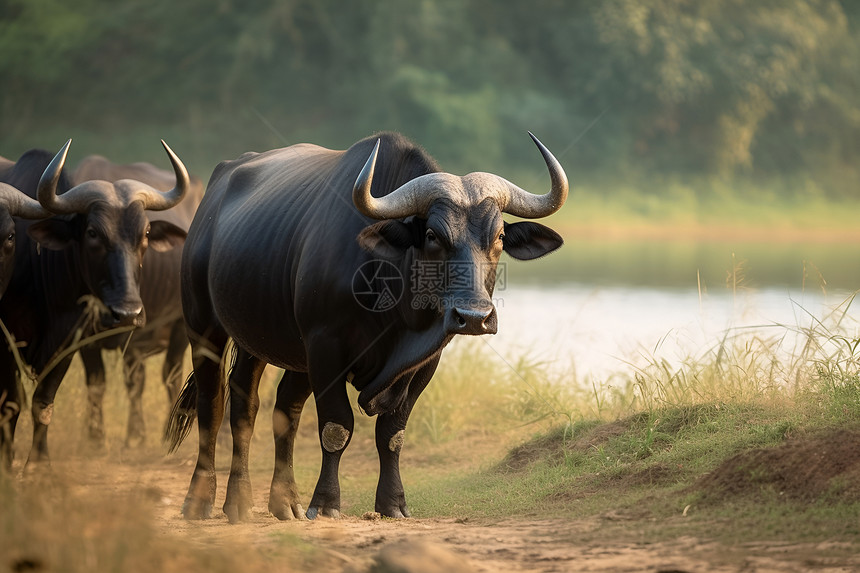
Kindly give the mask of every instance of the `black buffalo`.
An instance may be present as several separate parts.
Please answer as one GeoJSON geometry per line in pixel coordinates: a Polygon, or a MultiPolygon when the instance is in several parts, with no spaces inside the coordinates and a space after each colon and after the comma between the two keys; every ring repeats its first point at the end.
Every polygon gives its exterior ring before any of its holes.
{"type": "MultiPolygon", "coordinates": [[[[37,201],[22,193],[14,187],[5,183],[0,183],[0,298],[4,294],[11,278],[14,267],[16,243],[16,224],[15,217],[26,219],[40,219],[50,217],[51,213],[45,210],[37,201]]],[[[4,165],[0,165],[1,170],[4,165]]]]}
{"type": "MultiPolygon", "coordinates": [[[[122,349],[123,353],[124,375],[129,401],[126,444],[132,446],[140,444],[145,436],[142,397],[145,381],[145,358],[166,351],[162,372],[162,379],[167,391],[169,404],[173,404],[178,395],[182,381],[182,362],[188,343],[181,307],[179,278],[181,255],[181,244],[173,244],[177,247],[165,250],[149,249],[144,256],[140,282],[140,294],[146,314],[146,325],[133,331],[130,335],[118,335],[98,341],[81,348],[80,352],[85,369],[88,392],[88,434],[93,444],[100,445],[104,443],[103,400],[106,381],[102,350],[122,349]]],[[[144,183],[160,191],[167,191],[176,185],[176,178],[173,172],[161,169],[149,163],[116,164],[99,155],[91,155],[82,160],[72,174],[74,185],[96,180],[113,182],[129,179],[144,183]]],[[[198,178],[191,176],[191,185],[184,199],[171,209],[157,211],[146,211],[146,215],[150,222],[165,221],[187,232],[203,194],[203,184],[198,178]]]]}
{"type": "MultiPolygon", "coordinates": [[[[142,183],[129,180],[116,182],[92,181],[73,187],[63,167],[70,142],[53,158],[45,151],[27,152],[5,176],[6,181],[32,197],[56,216],[37,222],[17,221],[16,265],[8,288],[0,302],[0,319],[15,338],[17,350],[38,378],[31,404],[34,426],[33,442],[28,461],[48,461],[47,432],[52,416],[54,397],[73,355],[65,351],[70,343],[97,330],[143,326],[145,322],[139,286],[142,259],[147,248],[167,249],[181,243],[186,233],[172,224],[148,220],[144,210],[164,210],[176,205],[191,187],[188,174],[178,157],[165,145],[177,179],[177,187],[164,194],[142,183]]],[[[4,343],[0,352],[0,395],[5,398],[0,407],[4,421],[0,442],[1,466],[10,467],[15,427],[23,400],[16,383],[17,363],[12,349],[4,343]]]]}
{"type": "Polygon", "coordinates": [[[274,419],[276,462],[268,509],[280,519],[304,516],[293,475],[293,445],[303,405],[312,393],[316,402],[323,459],[321,472],[306,515],[340,515],[338,464],[353,434],[353,414],[345,388],[349,380],[360,392],[357,402],[368,415],[378,415],[375,440],[381,465],[375,507],[383,516],[409,516],[399,470],[399,457],[409,412],[436,369],[442,350],[454,335],[495,333],[498,324],[492,299],[497,263],[503,250],[516,259],[533,259],[559,248],[563,239],[551,229],[533,222],[505,223],[503,212],[525,218],[545,217],[561,208],[569,191],[564,169],[538,140],[534,139],[550,170],[552,191],[538,197],[493,174],[473,173],[461,177],[443,173],[426,152],[396,133],[362,140],[344,152],[303,144],[263,153],[249,153],[217,167],[188,235],[183,255],[182,298],[195,368],[177,404],[167,436],[175,448],[197,410],[200,452],[182,512],[187,519],[208,517],[214,503],[216,484],[214,457],[217,433],[229,387],[233,456],[224,509],[230,521],[245,520],[252,504],[248,467],[248,447],[259,402],[256,388],[266,363],[286,369],[278,388],[274,419]],[[444,274],[442,288],[421,287],[425,269],[444,274]],[[221,378],[229,365],[222,359],[229,337],[236,343],[227,385],[221,378]],[[374,292],[380,296],[372,305],[365,297],[374,292]]]}

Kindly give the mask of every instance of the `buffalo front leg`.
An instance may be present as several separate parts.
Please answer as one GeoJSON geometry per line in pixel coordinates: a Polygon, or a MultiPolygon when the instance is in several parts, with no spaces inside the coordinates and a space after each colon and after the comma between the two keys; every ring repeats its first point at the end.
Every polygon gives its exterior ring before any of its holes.
{"type": "Polygon", "coordinates": [[[104,447],[105,436],[103,414],[103,402],[106,389],[106,376],[100,348],[88,347],[80,348],[80,354],[85,371],[87,391],[87,410],[86,414],[88,439],[93,447],[99,449],[104,447]]]}
{"type": "Polygon", "coordinates": [[[376,426],[376,444],[380,465],[380,472],[375,504],[375,511],[387,517],[399,518],[410,517],[410,512],[406,503],[399,467],[400,454],[404,441],[405,431],[408,418],[418,398],[429,382],[438,364],[439,356],[415,373],[409,384],[407,395],[402,403],[395,410],[378,415],[376,426]]]}
{"type": "Polygon", "coordinates": [[[4,347],[0,352],[0,375],[2,379],[0,383],[0,474],[4,471],[10,472],[14,456],[14,435],[21,409],[21,404],[25,402],[21,396],[17,379],[17,369],[11,354],[4,347]]]}
{"type": "Polygon", "coordinates": [[[126,447],[133,448],[141,446],[145,439],[145,425],[143,411],[142,399],[145,383],[145,366],[143,358],[139,353],[128,351],[124,358],[124,366],[125,382],[129,403],[126,439],[126,447]]]}
{"type": "Polygon", "coordinates": [[[216,490],[215,455],[217,436],[224,414],[224,388],[221,382],[219,357],[223,355],[226,339],[213,344],[202,341],[192,345],[194,368],[189,384],[194,384],[197,388],[197,414],[199,442],[197,462],[182,509],[185,519],[204,519],[211,516],[216,490]]]}
{"type": "Polygon", "coordinates": [[[340,459],[351,438],[354,427],[354,418],[346,389],[346,377],[348,373],[337,366],[341,363],[334,341],[328,340],[311,347],[309,354],[309,378],[317,406],[319,438],[322,449],[322,461],[320,475],[306,515],[308,519],[314,519],[318,515],[336,518],[340,517],[340,492],[338,472],[340,459]]]}
{"type": "Polygon", "coordinates": [[[259,406],[258,386],[266,363],[240,348],[237,352],[235,361],[230,376],[229,390],[230,394],[230,417],[233,447],[231,468],[223,510],[231,523],[248,520],[252,506],[252,492],[248,466],[249,460],[249,447],[259,406]]]}
{"type": "Polygon", "coordinates": [[[72,354],[60,361],[52,370],[44,374],[44,378],[37,384],[32,401],[31,410],[33,418],[33,441],[26,465],[31,467],[35,464],[48,463],[49,459],[47,436],[54,409],[54,401],[56,393],[72,361],[72,354]]]}
{"type": "Polygon", "coordinates": [[[268,505],[269,511],[279,519],[301,519],[306,516],[300,503],[298,490],[294,475],[294,445],[303,408],[311,392],[309,381],[306,373],[286,371],[278,385],[276,402],[273,414],[273,429],[275,444],[275,464],[268,505]]]}

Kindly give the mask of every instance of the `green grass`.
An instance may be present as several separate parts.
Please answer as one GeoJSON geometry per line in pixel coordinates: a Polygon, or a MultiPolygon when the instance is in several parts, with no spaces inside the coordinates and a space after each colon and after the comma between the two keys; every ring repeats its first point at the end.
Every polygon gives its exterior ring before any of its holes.
{"type": "MultiPolygon", "coordinates": [[[[654,356],[601,380],[582,381],[573,370],[562,373],[526,356],[502,359],[479,340],[462,340],[447,350],[438,373],[417,405],[408,428],[402,466],[408,501],[416,517],[449,517],[490,522],[502,519],[598,519],[602,526],[582,533],[581,542],[609,535],[618,540],[663,540],[685,535],[735,542],[763,539],[805,541],[857,539],[860,501],[848,476],[836,476],[815,500],[785,499],[765,467],[749,462],[741,468],[754,486],[737,495],[708,496],[697,483],[734,456],[828,435],[836,429],[860,431],[860,360],[850,315],[851,297],[824,319],[774,327],[767,335],[735,330],[675,365],[654,356]],[[787,334],[800,335],[789,348],[787,334]]],[[[130,497],[78,492],[70,482],[45,487],[0,481],[0,525],[5,535],[2,550],[10,560],[42,559],[44,563],[69,562],[71,571],[97,568],[183,570],[189,568],[261,570],[275,558],[314,564],[319,557],[313,548],[279,532],[273,539],[277,555],[256,556],[222,539],[189,546],[187,537],[161,536],[147,490],[130,497]]],[[[372,420],[356,411],[356,433],[340,467],[345,514],[356,516],[372,509],[377,475],[372,420]]],[[[82,446],[86,397],[78,361],[58,394],[50,447],[60,461],[88,455],[82,446]]],[[[261,387],[261,411],[252,447],[251,466],[255,491],[267,490],[272,464],[271,413],[278,371],[268,371],[261,387]]],[[[314,408],[310,402],[299,432],[295,469],[302,498],[309,499],[320,467],[314,408]]],[[[168,408],[158,379],[159,361],[150,361],[144,398],[150,437],[141,454],[129,463],[157,459],[162,453],[157,434],[168,408]]],[[[125,402],[123,385],[110,383],[106,400],[107,455],[123,457],[125,402]]],[[[24,414],[16,443],[19,459],[26,455],[29,434],[24,414]]],[[[194,435],[179,452],[174,460],[194,460],[194,435]]],[[[218,468],[226,478],[230,447],[219,448],[218,468]]],[[[109,379],[117,380],[119,363],[109,363],[109,379]]],[[[181,499],[184,490],[169,493],[181,499]]]]}
{"type": "MultiPolygon", "coordinates": [[[[493,412],[505,411],[509,423],[530,421],[537,434],[510,450],[505,459],[489,458],[475,471],[451,471],[434,476],[405,469],[411,505],[417,515],[496,520],[514,516],[561,518],[620,514],[644,527],[650,539],[666,539],[679,534],[716,537],[735,542],[754,531],[757,538],[792,540],[852,539],[859,530],[860,499],[840,475],[832,479],[828,491],[814,500],[788,500],[767,481],[769,470],[751,466],[749,480],[763,485],[736,497],[726,496],[715,501],[694,488],[700,479],[737,454],[777,447],[791,439],[810,439],[839,430],[860,430],[860,366],[857,341],[848,335],[847,312],[854,297],[841,304],[825,321],[811,321],[811,327],[780,326],[769,336],[742,331],[729,333],[714,345],[674,366],[654,357],[626,374],[614,375],[611,385],[595,383],[589,391],[560,384],[541,365],[531,364],[512,377],[502,369],[483,368],[495,401],[493,412]],[[785,337],[788,333],[801,335],[785,359],[785,337]],[[651,520],[671,523],[666,527],[650,527],[651,520]],[[714,526],[729,521],[733,527],[714,526]]],[[[501,431],[495,416],[473,411],[473,419],[448,428],[461,433],[476,425],[501,431]]],[[[450,371],[439,377],[440,385],[455,383],[450,371]]],[[[455,373],[459,354],[451,360],[455,373]]]]}

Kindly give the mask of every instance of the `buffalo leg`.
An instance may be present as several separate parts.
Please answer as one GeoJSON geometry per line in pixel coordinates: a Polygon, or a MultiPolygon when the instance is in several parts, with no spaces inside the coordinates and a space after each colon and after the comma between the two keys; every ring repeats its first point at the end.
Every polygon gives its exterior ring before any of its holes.
{"type": "Polygon", "coordinates": [[[31,408],[33,419],[33,441],[26,465],[45,462],[49,462],[48,446],[47,439],[48,429],[53,413],[55,395],[72,361],[72,355],[69,355],[57,364],[37,385],[33,396],[31,408]]]}
{"type": "Polygon", "coordinates": [[[165,358],[162,369],[162,379],[166,389],[168,397],[168,404],[172,405],[175,401],[179,393],[182,383],[182,373],[183,361],[188,342],[185,326],[182,321],[177,321],[171,330],[165,358]]]}
{"type": "Polygon", "coordinates": [[[286,371],[278,386],[275,408],[273,414],[273,430],[275,442],[275,465],[268,505],[269,511],[280,520],[305,518],[303,509],[300,503],[297,485],[295,481],[293,466],[294,461],[294,445],[303,408],[311,392],[309,381],[306,373],[286,371]]]}
{"type": "Polygon", "coordinates": [[[215,457],[217,434],[224,415],[224,388],[221,382],[219,358],[223,355],[226,337],[214,343],[201,340],[192,343],[194,373],[192,383],[197,385],[197,414],[199,441],[198,458],[189,489],[182,508],[183,516],[187,519],[203,519],[209,517],[213,508],[216,490],[215,457]]]}
{"type": "Polygon", "coordinates": [[[129,407],[126,438],[126,446],[131,448],[138,447],[145,441],[145,427],[143,411],[142,398],[145,382],[145,365],[142,354],[128,350],[124,357],[124,367],[125,383],[129,401],[129,407]]]}
{"type": "Polygon", "coordinates": [[[19,395],[19,387],[17,381],[17,368],[11,354],[5,348],[0,350],[0,375],[2,379],[0,383],[0,471],[10,471],[14,456],[14,434],[23,401],[23,397],[19,395]]]}
{"type": "Polygon", "coordinates": [[[376,444],[380,465],[380,472],[375,504],[375,510],[385,516],[397,518],[409,517],[410,513],[406,503],[399,467],[399,460],[408,418],[415,403],[435,372],[439,359],[438,357],[420,369],[413,377],[409,384],[407,395],[403,403],[396,410],[378,415],[376,426],[376,444]]]}
{"type": "Polygon", "coordinates": [[[318,514],[336,518],[340,516],[340,491],[338,473],[340,459],[352,436],[354,425],[354,417],[346,390],[346,371],[340,371],[338,356],[331,343],[316,346],[316,355],[311,351],[309,374],[317,408],[319,436],[322,449],[322,461],[320,475],[306,515],[308,519],[314,519],[318,514]]]}
{"type": "Polygon", "coordinates": [[[248,465],[250,443],[259,406],[258,386],[266,363],[242,349],[238,349],[235,362],[230,375],[230,415],[233,450],[231,469],[227,487],[225,503],[223,509],[231,523],[248,520],[252,504],[252,493],[248,465]]]}
{"type": "Polygon", "coordinates": [[[85,369],[87,390],[87,425],[88,437],[92,445],[96,447],[103,447],[105,438],[103,414],[103,401],[106,389],[106,380],[105,369],[100,348],[88,347],[82,347],[79,352],[85,369]]]}

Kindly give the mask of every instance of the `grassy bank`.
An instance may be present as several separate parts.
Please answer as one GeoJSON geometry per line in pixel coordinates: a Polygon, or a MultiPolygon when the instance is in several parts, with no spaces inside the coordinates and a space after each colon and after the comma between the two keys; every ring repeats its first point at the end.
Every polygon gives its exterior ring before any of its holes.
{"type": "MultiPolygon", "coordinates": [[[[722,339],[673,365],[654,356],[602,380],[581,380],[572,372],[561,373],[526,357],[500,357],[478,339],[462,340],[447,351],[439,372],[418,404],[409,425],[402,466],[408,500],[416,518],[451,518],[480,525],[520,519],[587,520],[571,543],[596,543],[603,539],[647,543],[691,535],[728,544],[757,541],[802,542],[854,542],[860,532],[860,462],[860,359],[857,342],[849,335],[849,299],[828,318],[765,335],[730,331],[722,339]],[[783,344],[788,334],[799,335],[790,350],[783,344]]],[[[0,486],[1,555],[10,570],[56,570],[262,570],[275,564],[288,572],[323,564],[338,569],[338,560],[322,546],[301,540],[264,512],[272,462],[270,414],[278,372],[267,372],[262,388],[262,406],[252,447],[251,471],[258,506],[251,524],[231,528],[223,518],[204,524],[183,524],[178,512],[196,452],[194,435],[173,458],[163,459],[157,434],[167,409],[154,360],[144,398],[150,435],[143,449],[130,453],[122,447],[126,402],[121,384],[109,384],[106,404],[108,441],[104,452],[94,453],[84,445],[86,392],[77,362],[60,392],[50,440],[56,468],[50,480],[4,478],[0,486]]],[[[372,420],[356,410],[356,433],[340,467],[344,512],[352,520],[372,509],[377,473],[372,420]]],[[[295,469],[302,498],[309,499],[320,465],[314,410],[310,404],[299,431],[295,469]]],[[[220,507],[229,466],[229,445],[223,438],[218,457],[220,507]]],[[[25,415],[19,429],[17,471],[29,445],[29,426],[25,415]]],[[[118,381],[118,363],[108,379],[118,381]]]]}

